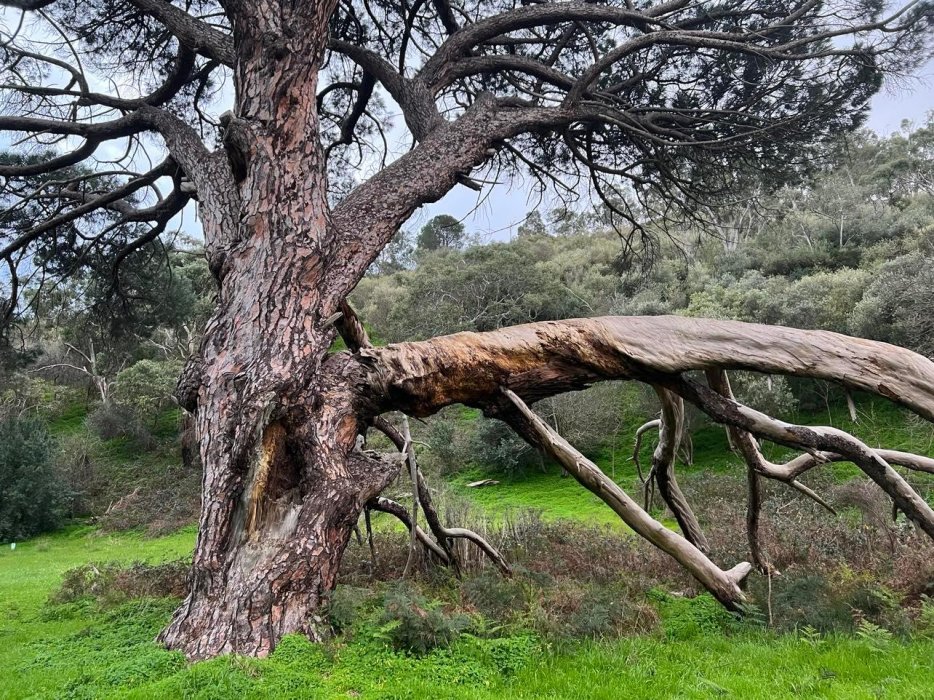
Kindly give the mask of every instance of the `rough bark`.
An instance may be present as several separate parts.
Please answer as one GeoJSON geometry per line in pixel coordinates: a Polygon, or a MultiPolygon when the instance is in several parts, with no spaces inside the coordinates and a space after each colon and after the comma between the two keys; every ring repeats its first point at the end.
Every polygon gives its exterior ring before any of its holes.
{"type": "MultiPolygon", "coordinates": [[[[0,115],[0,130],[29,133],[40,145],[82,138],[70,151],[38,162],[0,166],[2,177],[50,175],[92,158],[100,146],[157,133],[172,157],[146,173],[137,173],[115,191],[97,195],[62,188],[63,208],[0,248],[17,291],[15,257],[30,261],[29,247],[51,231],[100,209],[121,214],[121,223],[152,223],[115,255],[115,264],[154,240],[193,197],[199,201],[207,259],[219,285],[218,308],[178,385],[179,403],[194,413],[204,471],[202,512],[188,598],[160,638],[195,659],[227,652],[264,655],[288,631],[318,636],[318,611],[336,581],[337,567],[356,518],[400,470],[400,460],[360,451],[357,439],[382,411],[398,409],[421,416],[458,401],[496,412],[507,406],[503,385],[528,402],[610,377],[642,380],[682,394],[724,422],[810,449],[815,455],[854,459],[924,528],[931,516],[887,461],[934,472],[930,459],[869,449],[845,434],[780,425],[679,379],[684,370],[734,367],[836,380],[847,387],[882,394],[932,419],[934,375],[930,363],[907,351],[830,334],[688,319],[601,319],[526,326],[485,335],[467,334],[374,350],[344,301],[375,257],[418,206],[440,199],[458,183],[478,187],[468,174],[501,153],[553,180],[548,147],[527,158],[508,140],[522,134],[560,137],[610,209],[641,231],[640,222],[615,206],[616,178],[629,179],[640,193],[651,177],[658,198],[683,210],[686,202],[725,194],[719,178],[685,181],[675,173],[722,162],[724,152],[751,164],[778,163],[761,143],[802,138],[808,144],[860,112],[867,35],[890,36],[870,43],[878,57],[914,50],[923,15],[904,8],[884,17],[868,8],[842,30],[834,11],[809,2],[786,13],[739,12],[734,30],[721,33],[718,13],[698,17],[689,3],[676,1],[639,9],[582,2],[509,5],[454,13],[446,2],[430,3],[449,36],[436,44],[428,22],[406,20],[401,42],[377,40],[371,48],[351,29],[392,20],[392,7],[364,11],[351,2],[332,25],[331,56],[355,65],[339,72],[355,96],[346,102],[335,146],[350,144],[379,82],[398,104],[417,145],[328,210],[324,150],[319,142],[318,79],[337,1],[225,0],[215,10],[160,0],[128,0],[93,21],[104,29],[132,5],[156,42],[177,42],[178,55],[162,84],[131,99],[93,92],[80,64],[62,60],[82,38],[65,36],[49,57],[5,43],[14,64],[25,58],[72,77],[66,85],[12,84],[11,113],[0,115]],[[726,105],[695,90],[698,104],[669,119],[629,99],[663,74],[676,83],[668,55],[701,48],[713,70],[744,54],[768,58],[775,86],[814,80],[824,88],[776,118],[771,103],[726,105]],[[220,148],[214,151],[180,114],[199,109],[199,95],[220,64],[233,71],[235,108],[221,119],[220,148]],[[614,65],[623,70],[635,51],[668,46],[624,83],[604,85],[614,65]],[[502,52],[524,31],[544,42],[564,24],[557,46],[520,56],[502,52]],[[137,207],[132,199],[166,175],[173,178],[173,191],[153,206],[137,207]],[[339,309],[351,353],[327,357],[339,309]],[[599,25],[601,47],[592,58],[571,53],[599,25]],[[417,71],[404,65],[414,45],[422,53],[417,71]],[[35,96],[52,98],[43,108],[18,110],[35,96]],[[631,153],[657,153],[646,171],[631,153]],[[634,148],[614,148],[621,138],[634,148]]],[[[604,482],[568,445],[548,434],[547,442],[591,487],[604,482]]],[[[619,492],[610,499],[662,547],[674,541],[634,511],[619,492]]],[[[702,556],[693,564],[726,602],[736,598],[732,589],[702,556]]],[[[138,65],[159,54],[152,44],[118,48],[138,65]]],[[[687,506],[677,506],[677,484],[665,466],[668,496],[690,532],[687,506]]],[[[440,540],[475,535],[428,518],[440,540]]],[[[52,0],[0,0],[0,4],[35,12],[52,0]]],[[[782,474],[815,466],[805,460],[773,469],[782,474]]],[[[411,18],[429,8],[424,5],[395,8],[411,18]]],[[[658,461],[671,464],[668,432],[658,461]]]]}
{"type": "Polygon", "coordinates": [[[326,263],[332,258],[334,242],[329,232],[324,165],[317,133],[316,88],[329,4],[301,6],[286,14],[261,1],[239,9],[234,27],[238,53],[235,71],[237,108],[227,127],[242,134],[229,143],[249,144],[248,151],[236,153],[244,168],[233,198],[209,198],[202,205],[208,253],[220,285],[218,309],[208,326],[196,361],[187,369],[182,400],[196,412],[203,468],[203,505],[191,579],[191,592],[160,639],[169,647],[183,650],[192,659],[230,652],[266,655],[284,633],[301,632],[320,638],[320,607],[335,584],[338,565],[353,527],[365,504],[380,493],[399,470],[398,460],[386,460],[356,451],[362,407],[352,390],[355,370],[340,359],[322,365],[335,331],[326,321],[337,309],[337,302],[323,302],[324,291],[341,280],[325,279],[326,263]],[[301,27],[318,27],[318,31],[294,31],[301,27]]]}

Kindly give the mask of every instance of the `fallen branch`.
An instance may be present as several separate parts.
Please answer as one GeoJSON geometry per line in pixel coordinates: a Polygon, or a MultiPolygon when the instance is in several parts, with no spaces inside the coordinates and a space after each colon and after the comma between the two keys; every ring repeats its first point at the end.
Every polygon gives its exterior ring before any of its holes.
{"type": "MultiPolygon", "coordinates": [[[[455,402],[483,409],[487,414],[507,421],[529,442],[540,446],[587,488],[599,496],[637,532],[673,556],[730,608],[742,599],[734,580],[684,537],[666,530],[595,466],[540,420],[532,420],[517,407],[548,397],[585,388],[600,380],[634,380],[657,386],[695,404],[716,421],[749,433],[742,446],[737,431],[728,431],[732,447],[746,450],[750,508],[746,526],[754,558],[761,569],[767,566],[757,538],[761,477],[782,481],[828,510],[832,506],[798,479],[804,472],[828,461],[852,461],[892,497],[895,505],[934,540],[934,512],[891,465],[934,474],[934,459],[890,450],[872,449],[848,433],[834,428],[793,425],[773,419],[684,376],[687,372],[738,369],[837,382],[845,391],[863,391],[886,397],[929,420],[934,420],[934,363],[920,355],[893,345],[831,333],[719,320],[672,317],[605,317],[529,324],[482,333],[460,333],[424,341],[361,349],[353,357],[370,406],[378,413],[397,409],[414,416],[428,416],[455,402]],[[762,456],[756,437],[798,449],[805,453],[783,464],[772,464],[762,456]]],[[[644,481],[654,489],[658,467],[668,465],[667,455],[661,455],[644,481]]],[[[643,473],[637,452],[634,458],[641,478],[643,473]]],[[[667,454],[670,437],[659,442],[667,454]]],[[[641,426],[639,438],[653,425],[641,426]]],[[[750,570],[746,562],[737,571],[750,570]]]]}
{"type": "Polygon", "coordinates": [[[662,409],[659,430],[659,441],[653,455],[652,473],[660,495],[675,517],[684,536],[704,553],[709,552],[709,544],[691,507],[676,480],[674,468],[684,426],[684,410],[682,398],[656,385],[655,389],[661,403],[662,409]]]}
{"type": "Polygon", "coordinates": [[[448,563],[447,554],[416,524],[413,529],[413,523],[409,514],[403,505],[385,497],[379,496],[367,502],[367,509],[391,514],[403,523],[414,539],[421,543],[444,562],[448,563]]]}
{"type": "MultiPolygon", "coordinates": [[[[444,526],[433,504],[427,483],[417,466],[414,451],[405,450],[410,465],[414,465],[414,481],[416,485],[417,498],[440,548],[445,552],[446,557],[445,562],[452,566],[459,574],[459,563],[454,550],[450,546],[449,539],[466,539],[482,550],[505,576],[512,576],[511,568],[497,549],[474,531],[464,528],[444,526]]],[[[402,451],[411,446],[411,441],[397,431],[388,421],[378,416],[374,421],[373,426],[382,432],[402,451]]]]}
{"type": "Polygon", "coordinates": [[[682,536],[670,530],[654,519],[613,481],[544,422],[511,390],[503,388],[502,392],[516,410],[502,416],[528,442],[543,449],[583,485],[611,507],[632,529],[678,561],[684,567],[727,608],[737,610],[745,599],[739,585],[753,567],[744,561],[728,571],[721,570],[698,548],[682,536]]]}
{"type": "MultiPolygon", "coordinates": [[[[820,459],[821,451],[840,455],[860,468],[888,494],[900,509],[928,535],[934,539],[934,511],[888,463],[881,455],[850,434],[834,427],[793,425],[770,417],[738,402],[713,389],[677,376],[664,382],[667,387],[693,403],[718,422],[740,428],[745,431],[783,445],[808,451],[813,459],[820,459]]],[[[753,460],[758,458],[750,453],[753,460]]]]}

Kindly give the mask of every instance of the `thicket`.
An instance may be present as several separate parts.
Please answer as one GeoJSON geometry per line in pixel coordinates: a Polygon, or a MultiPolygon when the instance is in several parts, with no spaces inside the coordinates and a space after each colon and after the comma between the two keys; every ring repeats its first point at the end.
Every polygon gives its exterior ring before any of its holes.
{"type": "MultiPolygon", "coordinates": [[[[620,530],[570,522],[548,522],[528,513],[492,520],[448,495],[442,498],[444,518],[454,516],[488,538],[514,563],[514,575],[506,579],[483,558],[464,556],[460,581],[420,550],[407,580],[400,578],[409,556],[407,534],[377,517],[374,549],[365,542],[350,544],[326,619],[343,642],[362,641],[418,655],[451,645],[461,637],[540,640],[555,645],[652,633],[670,640],[692,640],[762,630],[797,633],[814,644],[834,633],[856,634],[876,643],[934,636],[934,555],[929,541],[911,527],[875,520],[887,507],[881,495],[869,489],[855,489],[852,483],[822,486],[843,511],[839,517],[815,514],[812,504],[800,499],[784,500],[773,492],[766,501],[768,553],[782,573],[752,580],[749,604],[741,617],[729,614],[660,551],[620,530]],[[796,526],[807,519],[807,533],[796,526]]],[[[47,615],[67,614],[67,606],[92,604],[103,610],[137,599],[184,595],[186,564],[135,565],[89,564],[67,572],[60,588],[52,595],[47,615]]],[[[706,526],[716,556],[729,561],[744,549],[735,536],[744,516],[741,505],[723,498],[725,477],[703,478],[685,483],[698,497],[709,520],[706,526]]]]}
{"type": "Polygon", "coordinates": [[[14,541],[52,530],[61,525],[67,511],[70,494],[55,465],[56,446],[45,425],[35,418],[10,416],[0,420],[0,542],[14,541]]]}

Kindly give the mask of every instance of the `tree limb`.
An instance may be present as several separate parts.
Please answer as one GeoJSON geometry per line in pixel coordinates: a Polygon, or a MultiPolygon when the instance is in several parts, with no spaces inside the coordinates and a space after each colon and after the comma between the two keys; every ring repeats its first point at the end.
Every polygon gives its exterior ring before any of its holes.
{"type": "Polygon", "coordinates": [[[711,548],[695,515],[677,482],[674,469],[684,425],[684,413],[683,402],[681,398],[656,385],[655,389],[661,403],[662,411],[659,429],[659,441],[653,455],[652,473],[660,495],[675,517],[684,536],[701,551],[707,553],[711,548]]]}
{"type": "Polygon", "coordinates": [[[728,571],[722,570],[707,558],[705,554],[686,539],[657,522],[591,461],[585,457],[545,423],[512,391],[503,387],[502,392],[518,413],[506,413],[501,416],[527,441],[543,449],[583,485],[611,507],[633,530],[679,562],[718,600],[729,609],[738,609],[745,599],[738,585],[751,570],[751,565],[743,563],[728,571]]]}

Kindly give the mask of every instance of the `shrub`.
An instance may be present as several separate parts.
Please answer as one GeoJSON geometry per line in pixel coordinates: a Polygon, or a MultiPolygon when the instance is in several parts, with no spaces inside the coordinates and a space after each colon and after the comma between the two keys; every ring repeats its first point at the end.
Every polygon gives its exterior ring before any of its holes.
{"type": "Polygon", "coordinates": [[[517,575],[511,578],[505,578],[498,571],[484,570],[477,575],[465,579],[462,584],[461,593],[466,602],[487,617],[497,620],[505,620],[511,616],[525,612],[528,608],[527,594],[521,577],[517,575]]]}
{"type": "Polygon", "coordinates": [[[856,632],[862,627],[869,628],[865,623],[902,634],[906,633],[909,626],[906,612],[900,607],[898,598],[869,575],[857,575],[845,568],[829,576],[814,574],[773,579],[774,596],[773,605],[778,612],[775,625],[782,630],[789,630],[807,625],[821,632],[856,632]]]}
{"type": "Polygon", "coordinates": [[[111,440],[121,438],[128,439],[141,448],[148,449],[153,446],[153,438],[151,434],[141,423],[131,408],[114,402],[107,402],[99,405],[88,415],[87,422],[88,427],[102,440],[111,440]]]}
{"type": "Polygon", "coordinates": [[[934,258],[917,252],[894,259],[881,267],[862,299],[855,307],[850,320],[850,331],[858,335],[904,346],[930,357],[934,355],[934,321],[930,312],[934,299],[934,258]]]}
{"type": "Polygon", "coordinates": [[[156,565],[137,562],[127,566],[118,563],[88,564],[65,571],[61,587],[50,596],[50,602],[57,604],[71,603],[90,598],[103,606],[118,605],[133,599],[148,598],[183,597],[187,592],[187,575],[190,567],[188,563],[179,561],[156,565]]]}
{"type": "Polygon", "coordinates": [[[773,376],[750,372],[734,372],[731,376],[731,381],[737,398],[743,403],[763,412],[774,416],[787,415],[794,412],[798,405],[797,401],[786,378],[781,376],[773,376]]]}
{"type": "Polygon", "coordinates": [[[521,474],[533,462],[539,462],[539,454],[517,435],[514,431],[501,421],[484,418],[476,420],[475,429],[471,434],[469,449],[475,463],[491,467],[506,474],[521,474]]]}
{"type": "Polygon", "coordinates": [[[649,593],[658,605],[665,634],[669,639],[687,640],[710,635],[718,635],[732,625],[734,619],[708,592],[693,598],[672,595],[655,589],[649,593]]]}
{"type": "Polygon", "coordinates": [[[361,611],[371,594],[368,589],[345,585],[337,587],[331,595],[328,608],[328,619],[336,632],[345,632],[350,630],[359,620],[361,616],[361,611]]]}
{"type": "Polygon", "coordinates": [[[121,371],[116,375],[114,396],[121,403],[131,409],[139,420],[152,423],[160,411],[172,404],[172,396],[181,368],[180,362],[172,361],[157,361],[144,359],[121,371]]]}
{"type": "Polygon", "coordinates": [[[60,438],[56,462],[57,470],[71,494],[70,504],[70,515],[75,516],[85,516],[93,513],[107,486],[107,477],[100,472],[96,455],[99,448],[97,438],[86,430],[73,434],[68,434],[60,438]]]}
{"type": "Polygon", "coordinates": [[[439,601],[429,601],[421,594],[408,586],[400,586],[386,595],[381,617],[379,618],[380,632],[390,640],[394,648],[418,654],[423,654],[437,647],[449,646],[469,624],[469,619],[464,615],[446,616],[439,601]]]}
{"type": "Polygon", "coordinates": [[[149,536],[156,536],[175,531],[180,527],[196,520],[200,504],[198,490],[199,476],[195,473],[180,474],[169,472],[157,483],[141,484],[112,504],[96,521],[103,530],[123,530],[135,528],[144,528],[149,536]]]}
{"type": "Polygon", "coordinates": [[[54,529],[62,523],[69,498],[67,490],[54,466],[56,446],[44,423],[35,418],[8,418],[0,423],[0,541],[21,539],[54,529]]]}

